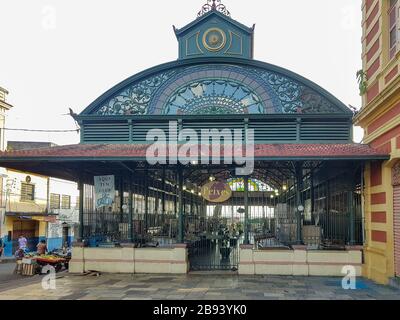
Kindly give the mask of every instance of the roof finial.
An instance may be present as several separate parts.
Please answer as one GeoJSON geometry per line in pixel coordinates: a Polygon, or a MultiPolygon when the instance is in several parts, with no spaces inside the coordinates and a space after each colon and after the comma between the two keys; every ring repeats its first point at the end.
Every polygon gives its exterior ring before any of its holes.
{"type": "Polygon", "coordinates": [[[221,0],[207,0],[207,2],[204,6],[203,4],[202,10],[198,13],[198,17],[200,17],[207,13],[211,11],[217,11],[229,17],[231,16],[225,5],[221,3],[221,0]]]}

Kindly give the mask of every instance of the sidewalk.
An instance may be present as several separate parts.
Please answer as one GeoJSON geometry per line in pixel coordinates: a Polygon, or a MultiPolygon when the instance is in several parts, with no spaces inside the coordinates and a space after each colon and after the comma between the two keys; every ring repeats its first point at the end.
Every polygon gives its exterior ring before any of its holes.
{"type": "Polygon", "coordinates": [[[0,264],[7,263],[15,263],[16,260],[15,257],[1,257],[0,260],[0,264]]]}
{"type": "Polygon", "coordinates": [[[89,275],[76,275],[64,273],[57,277],[56,289],[49,291],[43,290],[40,277],[24,278],[17,281],[12,281],[0,286],[0,300],[113,300],[223,300],[235,300],[239,301],[252,300],[400,300],[400,291],[387,286],[379,285],[363,278],[357,279],[357,290],[346,290],[342,288],[342,279],[333,277],[290,277],[270,276],[194,275],[138,275],[102,274],[96,277],[89,275]]]}

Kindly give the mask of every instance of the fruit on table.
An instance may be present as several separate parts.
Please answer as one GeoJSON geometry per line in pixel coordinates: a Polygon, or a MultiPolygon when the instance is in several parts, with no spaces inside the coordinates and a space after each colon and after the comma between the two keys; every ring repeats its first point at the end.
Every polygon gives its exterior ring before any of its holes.
{"type": "Polygon", "coordinates": [[[48,255],[43,255],[38,258],[52,261],[56,261],[60,259],[60,258],[54,256],[48,255]]]}

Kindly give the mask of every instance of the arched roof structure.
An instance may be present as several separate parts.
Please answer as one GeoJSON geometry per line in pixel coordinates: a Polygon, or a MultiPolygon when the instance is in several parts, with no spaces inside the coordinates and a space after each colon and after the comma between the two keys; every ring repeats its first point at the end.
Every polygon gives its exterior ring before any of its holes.
{"type": "Polygon", "coordinates": [[[109,116],[174,115],[204,115],[227,114],[343,114],[352,115],[351,110],[331,94],[313,82],[289,70],[266,63],[249,59],[208,57],[175,61],[151,68],[133,76],[118,84],[102,95],[80,114],[83,115],[109,116]]]}

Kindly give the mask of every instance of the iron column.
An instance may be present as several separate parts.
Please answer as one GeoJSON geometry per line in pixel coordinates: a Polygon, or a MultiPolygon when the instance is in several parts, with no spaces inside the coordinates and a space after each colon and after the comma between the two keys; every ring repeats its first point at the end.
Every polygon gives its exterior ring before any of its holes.
{"type": "Polygon", "coordinates": [[[297,206],[296,210],[297,230],[296,243],[300,245],[301,243],[302,245],[302,212],[298,209],[302,206],[303,206],[301,197],[301,193],[303,188],[303,163],[298,161],[295,165],[296,181],[296,206],[297,206]]]}
{"type": "Polygon", "coordinates": [[[128,206],[129,204],[128,219],[129,223],[128,225],[129,229],[128,240],[130,242],[134,242],[133,221],[133,197],[132,182],[133,184],[132,177],[132,173],[129,177],[129,193],[128,206]]]}
{"type": "Polygon", "coordinates": [[[350,186],[347,197],[348,197],[348,208],[350,223],[350,239],[349,244],[351,245],[355,245],[355,222],[354,193],[355,186],[353,180],[352,180],[350,184],[350,186]]]}
{"type": "Polygon", "coordinates": [[[183,170],[181,166],[179,166],[177,171],[178,191],[178,208],[179,206],[178,215],[178,242],[180,243],[184,243],[184,217],[183,194],[183,170]]]}
{"type": "Polygon", "coordinates": [[[149,197],[149,193],[148,176],[148,170],[146,167],[145,174],[145,178],[144,176],[145,182],[144,180],[145,192],[145,233],[147,236],[148,228],[148,214],[149,202],[148,204],[149,197]]]}
{"type": "Polygon", "coordinates": [[[81,178],[79,178],[78,186],[79,190],[79,240],[77,241],[83,241],[84,230],[83,229],[83,221],[84,199],[84,186],[83,179],[81,178]]]}
{"type": "Polygon", "coordinates": [[[242,179],[244,179],[244,199],[245,213],[244,230],[245,234],[244,243],[246,245],[250,244],[249,235],[249,206],[248,191],[249,193],[248,177],[246,176],[242,179]]]}

